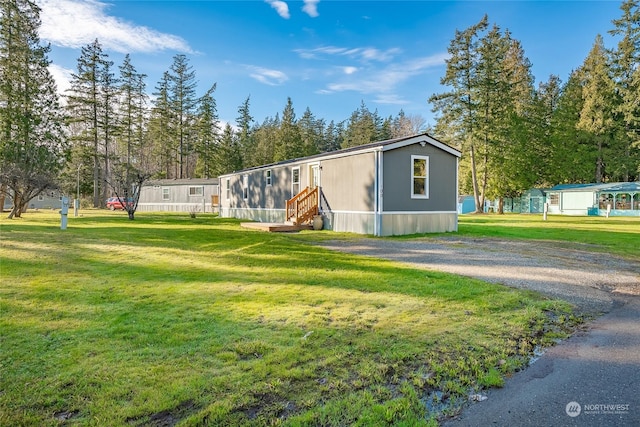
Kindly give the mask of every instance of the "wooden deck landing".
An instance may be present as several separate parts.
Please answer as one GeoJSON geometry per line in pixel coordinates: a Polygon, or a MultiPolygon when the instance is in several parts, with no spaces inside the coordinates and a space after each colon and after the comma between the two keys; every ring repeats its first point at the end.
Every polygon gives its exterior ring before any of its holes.
{"type": "Polygon", "coordinates": [[[257,229],[262,231],[273,232],[295,232],[303,230],[311,230],[313,229],[312,225],[308,224],[297,225],[280,223],[272,223],[250,222],[245,223],[240,224],[242,228],[257,229]]]}

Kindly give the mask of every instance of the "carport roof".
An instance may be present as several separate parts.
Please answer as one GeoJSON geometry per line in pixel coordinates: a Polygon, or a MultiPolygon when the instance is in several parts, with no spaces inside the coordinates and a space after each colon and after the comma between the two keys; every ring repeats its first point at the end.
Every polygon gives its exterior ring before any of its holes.
{"type": "Polygon", "coordinates": [[[640,192],[640,182],[618,182],[614,183],[602,183],[598,184],[594,183],[588,184],[563,184],[555,186],[548,190],[550,192],[561,192],[570,191],[574,192],[578,191],[591,192],[626,192],[631,193],[640,192]]]}

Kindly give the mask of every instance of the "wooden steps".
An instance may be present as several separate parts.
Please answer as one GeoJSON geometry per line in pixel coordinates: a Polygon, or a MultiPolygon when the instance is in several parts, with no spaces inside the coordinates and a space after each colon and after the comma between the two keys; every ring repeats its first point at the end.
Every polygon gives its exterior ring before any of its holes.
{"type": "Polygon", "coordinates": [[[313,226],[310,224],[296,224],[274,223],[248,222],[246,223],[240,223],[241,227],[251,229],[255,229],[268,232],[297,232],[303,230],[312,230],[313,226]]]}

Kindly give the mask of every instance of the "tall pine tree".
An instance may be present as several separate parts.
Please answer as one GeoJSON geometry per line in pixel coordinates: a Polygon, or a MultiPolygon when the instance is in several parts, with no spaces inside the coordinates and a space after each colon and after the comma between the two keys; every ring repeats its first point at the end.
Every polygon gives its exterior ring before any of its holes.
{"type": "Polygon", "coordinates": [[[102,80],[106,75],[104,71],[109,64],[108,55],[104,53],[97,38],[92,44],[82,47],[77,63],[77,72],[72,75],[71,85],[67,99],[67,107],[70,118],[72,140],[75,146],[75,154],[92,163],[93,185],[93,207],[99,207],[103,204],[101,198],[104,193],[106,175],[102,168],[102,160],[105,156],[105,148],[102,143],[104,133],[102,127],[105,123],[103,114],[109,110],[109,106],[105,107],[102,95],[102,80]]]}
{"type": "Polygon", "coordinates": [[[2,194],[0,207],[4,205],[4,195],[8,193],[13,197],[14,205],[9,217],[20,217],[31,199],[46,189],[55,187],[59,172],[64,164],[68,142],[62,128],[63,120],[54,81],[47,68],[50,62],[47,57],[49,46],[42,46],[38,35],[40,10],[35,2],[27,0],[3,0],[0,4],[0,190],[2,194]]]}
{"type": "Polygon", "coordinates": [[[607,177],[607,168],[613,168],[613,164],[616,160],[616,155],[611,155],[617,148],[617,143],[614,137],[616,130],[615,111],[616,99],[615,86],[612,76],[612,71],[608,61],[607,52],[601,35],[598,35],[580,71],[583,88],[582,92],[583,102],[579,120],[577,124],[578,129],[583,130],[591,135],[594,144],[593,149],[597,155],[594,167],[594,177],[596,183],[604,182],[607,177]]]}
{"type": "Polygon", "coordinates": [[[177,178],[187,178],[191,177],[189,166],[189,162],[193,149],[193,140],[194,134],[193,130],[197,100],[195,94],[196,81],[195,80],[195,73],[190,65],[186,55],[182,54],[174,55],[174,61],[171,67],[169,75],[170,79],[169,94],[170,103],[175,120],[174,127],[177,140],[178,153],[178,163],[177,178]]]}

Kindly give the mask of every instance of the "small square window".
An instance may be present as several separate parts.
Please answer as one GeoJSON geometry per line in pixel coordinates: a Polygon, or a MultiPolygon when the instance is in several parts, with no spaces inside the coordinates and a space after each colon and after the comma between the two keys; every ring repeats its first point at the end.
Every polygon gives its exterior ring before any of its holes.
{"type": "Polygon", "coordinates": [[[162,200],[166,200],[164,201],[170,200],[170,189],[168,188],[162,188],[162,200]]]}
{"type": "Polygon", "coordinates": [[[189,189],[189,196],[203,196],[203,187],[201,186],[190,186],[189,189]]]}

